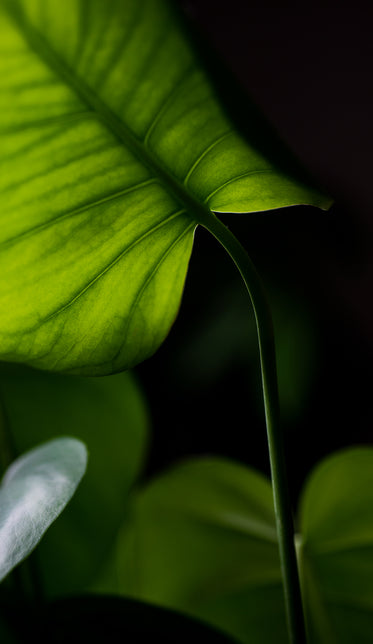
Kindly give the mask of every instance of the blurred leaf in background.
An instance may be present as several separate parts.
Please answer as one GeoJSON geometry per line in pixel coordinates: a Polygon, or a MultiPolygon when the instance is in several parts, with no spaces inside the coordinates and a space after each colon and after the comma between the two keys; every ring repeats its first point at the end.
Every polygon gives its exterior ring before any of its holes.
{"type": "Polygon", "coordinates": [[[340,451],[321,462],[312,473],[302,495],[300,506],[300,517],[301,537],[299,550],[305,598],[312,640],[316,644],[350,644],[354,642],[361,644],[371,644],[373,631],[373,447],[357,447],[340,451]]]}
{"type": "MultiPolygon", "coordinates": [[[[125,595],[173,608],[204,620],[246,644],[284,644],[288,642],[270,481],[252,470],[222,458],[202,458],[184,462],[156,478],[135,497],[131,518],[119,536],[116,559],[117,590],[125,595]]],[[[305,487],[299,510],[298,552],[311,644],[369,644],[373,628],[373,449],[352,448],[328,457],[312,473],[305,487]]]]}
{"type": "Polygon", "coordinates": [[[78,493],[68,508],[50,530],[37,552],[42,574],[42,582],[47,594],[52,595],[81,590],[90,584],[99,571],[114,541],[115,536],[126,512],[128,492],[141,471],[145,456],[148,434],[148,417],[145,402],[132,375],[128,372],[104,378],[84,378],[62,376],[11,365],[2,365],[0,372],[0,394],[15,453],[21,453],[35,444],[60,434],[68,433],[86,442],[89,454],[89,465],[87,473],[78,493]]]}
{"type": "Polygon", "coordinates": [[[202,619],[244,642],[269,643],[272,632],[276,633],[276,642],[287,642],[286,628],[271,486],[264,476],[222,458],[202,458],[183,463],[155,479],[137,497],[131,519],[119,539],[117,558],[118,591],[123,594],[178,610],[202,619]]]}

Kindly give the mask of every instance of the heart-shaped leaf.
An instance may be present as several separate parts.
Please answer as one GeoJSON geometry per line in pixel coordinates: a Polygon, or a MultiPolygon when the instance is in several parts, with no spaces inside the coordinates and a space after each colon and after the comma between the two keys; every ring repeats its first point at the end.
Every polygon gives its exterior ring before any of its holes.
{"type": "Polygon", "coordinates": [[[372,641],[373,625],[373,449],[361,447],[342,451],[324,460],[312,473],[301,500],[300,513],[302,535],[299,551],[310,633],[310,641],[315,644],[350,644],[354,642],[368,644],[372,641]]]}
{"type": "Polygon", "coordinates": [[[1,356],[10,361],[21,361],[51,370],[67,370],[93,374],[114,372],[133,365],[153,353],[165,337],[177,313],[197,222],[212,210],[246,212],[302,203],[328,207],[330,200],[288,176],[239,136],[221,107],[169,4],[162,0],[63,0],[0,0],[0,87],[2,112],[0,158],[3,169],[0,179],[1,208],[0,243],[1,356]]]}
{"type": "Polygon", "coordinates": [[[87,458],[86,448],[82,442],[72,438],[64,437],[52,441],[34,449],[17,459],[6,471],[0,490],[0,580],[4,578],[15,566],[28,556],[38,543],[47,529],[62,511],[74,493],[85,471],[87,458]]]}
{"type": "Polygon", "coordinates": [[[48,595],[63,594],[81,591],[94,581],[111,548],[125,513],[129,490],[138,476],[143,463],[148,431],[148,416],[143,398],[132,375],[127,372],[103,378],[81,378],[48,373],[21,366],[7,365],[0,368],[0,391],[13,443],[18,454],[30,448],[33,443],[51,439],[51,434],[62,434],[67,430],[86,444],[90,455],[90,466],[76,496],[61,517],[51,528],[38,549],[38,557],[44,592],[48,595]]]}
{"type": "Polygon", "coordinates": [[[115,572],[118,585],[115,590],[123,594],[178,610],[202,619],[243,642],[259,644],[286,644],[288,640],[271,488],[269,482],[256,472],[221,458],[204,458],[183,463],[154,480],[138,496],[134,505],[133,514],[118,541],[115,572]]]}

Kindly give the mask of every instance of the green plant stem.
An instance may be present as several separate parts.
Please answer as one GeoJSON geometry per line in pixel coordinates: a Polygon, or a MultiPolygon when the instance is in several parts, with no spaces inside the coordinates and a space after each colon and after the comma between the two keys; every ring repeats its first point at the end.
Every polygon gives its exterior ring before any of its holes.
{"type": "Polygon", "coordinates": [[[283,439],[280,423],[279,402],[275,351],[272,318],[265,294],[259,276],[246,251],[225,225],[212,213],[200,214],[199,223],[212,233],[230,255],[240,272],[249,293],[255,314],[260,353],[263,393],[275,511],[286,609],[290,642],[294,644],[302,644],[306,642],[305,626],[295,548],[293,522],[284,454],[283,439]]]}

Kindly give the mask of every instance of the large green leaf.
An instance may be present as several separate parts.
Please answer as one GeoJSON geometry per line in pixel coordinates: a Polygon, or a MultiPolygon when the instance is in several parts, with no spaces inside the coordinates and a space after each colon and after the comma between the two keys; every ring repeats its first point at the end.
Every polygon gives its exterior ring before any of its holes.
{"type": "Polygon", "coordinates": [[[239,136],[215,99],[215,95],[170,6],[162,0],[0,0],[0,65],[1,125],[0,158],[3,170],[0,179],[1,209],[0,354],[10,361],[23,361],[43,368],[103,374],[128,367],[152,354],[167,334],[179,306],[196,223],[211,210],[247,212],[303,203],[327,207],[330,201],[314,190],[285,175],[239,136]]]}
{"type": "Polygon", "coordinates": [[[262,644],[287,643],[287,635],[272,495],[269,482],[257,473],[221,458],[204,458],[183,463],[154,480],[138,496],[134,505],[132,518],[118,541],[116,572],[118,583],[117,592],[178,610],[202,619],[235,637],[242,642],[262,644]]]}
{"type": "Polygon", "coordinates": [[[300,507],[302,538],[300,545],[300,559],[303,576],[303,585],[307,608],[311,642],[315,644],[350,644],[354,642],[368,644],[372,641],[373,625],[373,448],[356,448],[345,450],[330,457],[320,464],[312,474],[304,492],[300,507]]]}
{"type": "Polygon", "coordinates": [[[85,471],[87,458],[87,453],[84,444],[74,438],[58,438],[34,449],[17,459],[8,469],[4,475],[0,489],[0,581],[17,565],[26,558],[39,542],[46,530],[62,511],[74,493],[85,471]]]}
{"type": "Polygon", "coordinates": [[[103,378],[81,378],[41,372],[29,368],[16,366],[3,366],[0,372],[0,393],[16,452],[22,452],[35,443],[67,431],[85,442],[90,454],[90,466],[77,494],[63,514],[49,531],[38,550],[38,556],[45,591],[49,594],[63,593],[82,590],[93,581],[111,548],[126,511],[128,492],[138,476],[143,463],[147,441],[148,417],[143,398],[131,374],[125,373],[103,378]]]}

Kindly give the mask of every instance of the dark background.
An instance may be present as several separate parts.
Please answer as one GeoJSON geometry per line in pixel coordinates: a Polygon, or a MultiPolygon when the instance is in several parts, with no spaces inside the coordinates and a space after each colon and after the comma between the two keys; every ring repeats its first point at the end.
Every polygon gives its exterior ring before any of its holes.
{"type": "MultiPolygon", "coordinates": [[[[184,12],[211,67],[212,54],[215,77],[219,78],[220,60],[244,94],[252,100],[319,184],[336,199],[328,213],[308,206],[247,215],[225,215],[223,219],[248,250],[265,283],[274,314],[278,349],[283,421],[290,481],[294,503],[306,474],[320,458],[344,446],[372,443],[371,367],[373,354],[372,261],[372,167],[373,131],[372,46],[370,10],[324,2],[321,7],[310,3],[231,0],[225,3],[203,0],[181,0],[177,3],[184,12]]],[[[171,333],[157,354],[137,368],[137,373],[148,398],[153,421],[153,436],[146,476],[150,476],[183,457],[196,454],[218,454],[228,456],[268,473],[269,469],[260,390],[260,377],[252,311],[238,274],[227,255],[204,230],[198,229],[181,309],[171,333]]],[[[246,97],[240,107],[245,114],[246,97]]]]}

